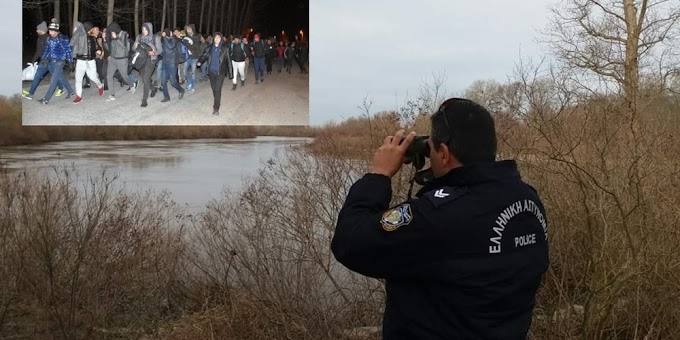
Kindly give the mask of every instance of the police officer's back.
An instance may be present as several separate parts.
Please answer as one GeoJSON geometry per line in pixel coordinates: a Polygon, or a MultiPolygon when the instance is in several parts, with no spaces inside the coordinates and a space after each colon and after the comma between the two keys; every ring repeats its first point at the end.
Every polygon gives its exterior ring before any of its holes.
{"type": "Polygon", "coordinates": [[[471,101],[452,99],[445,102],[437,113],[432,116],[432,131],[428,143],[430,147],[430,162],[435,178],[429,182],[412,199],[389,208],[392,193],[390,179],[400,168],[406,148],[413,138],[412,133],[400,144],[402,132],[387,138],[374,157],[372,170],[352,186],[340,213],[331,249],[338,260],[353,271],[372,277],[386,279],[387,296],[382,335],[386,339],[522,339],[526,337],[540,280],[548,265],[547,226],[546,214],[539,197],[532,187],[522,181],[514,161],[495,161],[496,141],[493,120],[488,111],[471,101]]]}

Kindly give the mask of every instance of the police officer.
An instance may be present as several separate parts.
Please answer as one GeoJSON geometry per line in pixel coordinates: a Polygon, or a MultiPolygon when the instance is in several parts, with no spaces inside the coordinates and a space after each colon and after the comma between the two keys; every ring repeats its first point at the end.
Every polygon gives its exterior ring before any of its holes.
{"type": "Polygon", "coordinates": [[[545,211],[537,192],[522,180],[514,160],[496,161],[496,138],[493,118],[485,108],[469,100],[453,98],[444,102],[431,118],[431,135],[428,140],[430,165],[434,176],[413,198],[389,208],[392,195],[390,178],[398,172],[403,162],[405,151],[416,134],[410,133],[401,143],[403,131],[387,137],[375,154],[371,171],[353,185],[340,212],[331,248],[337,260],[351,270],[370,277],[385,279],[387,297],[383,323],[383,339],[524,339],[529,329],[537,289],[548,264],[547,223],[545,211]]]}

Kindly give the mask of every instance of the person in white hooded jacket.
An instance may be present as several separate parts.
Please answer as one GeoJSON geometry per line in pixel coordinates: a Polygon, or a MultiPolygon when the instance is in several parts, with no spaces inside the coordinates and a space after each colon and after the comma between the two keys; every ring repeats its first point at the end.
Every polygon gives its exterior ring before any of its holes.
{"type": "Polygon", "coordinates": [[[75,60],[75,87],[76,97],[73,103],[78,104],[82,102],[83,79],[86,73],[91,81],[97,85],[99,95],[102,96],[104,92],[104,86],[98,77],[95,58],[97,57],[97,51],[101,51],[94,37],[90,36],[87,31],[92,28],[92,24],[86,23],[88,27],[81,23],[76,21],[70,44],[72,48],[72,54],[75,60]]]}

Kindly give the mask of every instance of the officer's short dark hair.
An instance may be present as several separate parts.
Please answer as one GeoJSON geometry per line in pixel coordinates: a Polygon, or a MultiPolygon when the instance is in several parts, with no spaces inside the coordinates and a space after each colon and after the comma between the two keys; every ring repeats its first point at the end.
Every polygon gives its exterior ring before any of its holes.
{"type": "Polygon", "coordinates": [[[450,152],[463,164],[494,161],[496,157],[497,145],[494,120],[490,112],[480,105],[468,99],[456,98],[451,98],[441,104],[438,111],[431,118],[431,136],[435,149],[439,150],[441,142],[446,144],[450,152]]]}

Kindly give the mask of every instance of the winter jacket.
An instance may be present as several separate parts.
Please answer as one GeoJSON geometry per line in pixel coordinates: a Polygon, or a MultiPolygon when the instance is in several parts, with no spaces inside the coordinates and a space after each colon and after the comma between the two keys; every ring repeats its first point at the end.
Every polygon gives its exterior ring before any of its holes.
{"type": "Polygon", "coordinates": [[[295,59],[296,51],[295,53],[295,48],[288,46],[285,50],[285,58],[289,60],[291,60],[295,59]]]}
{"type": "Polygon", "coordinates": [[[185,30],[188,34],[182,39],[182,43],[186,46],[190,59],[198,59],[201,55],[204,49],[201,49],[200,36],[196,31],[195,26],[196,25],[190,24],[185,26],[185,30]],[[189,35],[189,27],[193,33],[189,35]]]}
{"type": "Polygon", "coordinates": [[[163,66],[168,66],[177,67],[178,65],[177,53],[178,53],[177,49],[179,48],[178,44],[178,40],[174,37],[170,36],[170,37],[167,36],[162,38],[162,60],[163,66]]]}
{"type": "Polygon", "coordinates": [[[280,58],[284,57],[284,53],[286,49],[286,47],[284,46],[278,46],[276,47],[277,57],[280,58]]]}
{"type": "Polygon", "coordinates": [[[118,23],[112,22],[107,28],[107,40],[105,46],[111,57],[115,59],[125,59],[128,57],[131,47],[129,41],[129,36],[126,32],[121,29],[118,23]],[[111,34],[114,31],[118,36],[114,39],[111,34]]]}
{"type": "Polygon", "coordinates": [[[72,52],[75,59],[84,60],[92,60],[96,57],[96,53],[97,47],[96,42],[93,37],[89,36],[85,31],[83,24],[77,21],[76,22],[76,29],[71,39],[70,44],[72,48],[72,52]]]}
{"type": "Polygon", "coordinates": [[[246,52],[248,49],[246,44],[240,43],[236,44],[232,43],[230,45],[230,56],[233,61],[238,62],[243,62],[245,61],[247,56],[246,52]]]}
{"type": "MultiPolygon", "coordinates": [[[[221,43],[220,60],[220,69],[219,74],[223,74],[230,79],[233,79],[233,66],[231,62],[230,55],[229,45],[221,43]]],[[[202,54],[198,59],[198,61],[201,65],[206,64],[210,67],[211,59],[212,52],[215,45],[211,44],[206,48],[202,54]]]]}
{"type": "Polygon", "coordinates": [[[68,37],[60,33],[56,37],[52,38],[50,35],[47,40],[45,49],[41,58],[43,60],[47,62],[54,61],[62,61],[71,62],[73,58],[72,55],[72,50],[69,41],[68,37]]]}
{"type": "Polygon", "coordinates": [[[298,51],[298,58],[301,62],[305,62],[308,60],[309,56],[309,52],[308,47],[306,43],[302,43],[299,48],[298,51]]]}
{"type": "Polygon", "coordinates": [[[265,57],[265,56],[267,49],[267,44],[262,40],[258,41],[260,42],[253,42],[251,45],[253,51],[256,58],[260,58],[265,57]]]}
{"type": "Polygon", "coordinates": [[[138,45],[141,43],[145,43],[150,46],[156,51],[156,55],[151,57],[150,60],[155,61],[158,59],[158,55],[161,55],[163,51],[163,45],[162,47],[161,37],[157,35],[154,35],[153,30],[153,25],[149,22],[145,22],[142,26],[147,28],[149,33],[146,37],[142,34],[137,36],[134,44],[133,45],[133,49],[137,49],[138,45]]]}
{"type": "Polygon", "coordinates": [[[46,47],[47,42],[47,38],[50,36],[48,34],[44,34],[40,36],[39,36],[37,40],[36,47],[36,51],[33,58],[32,57],[32,62],[34,63],[40,60],[46,47]]]}

